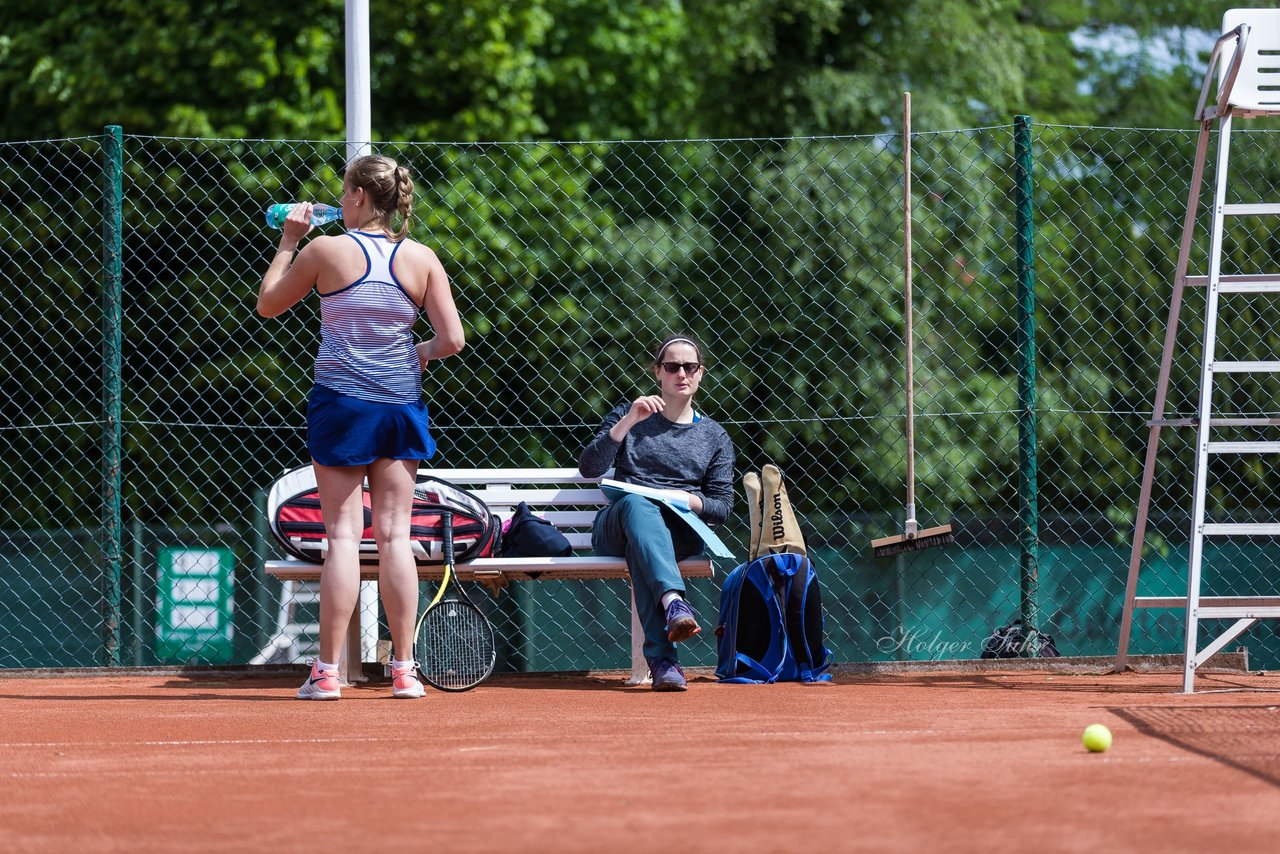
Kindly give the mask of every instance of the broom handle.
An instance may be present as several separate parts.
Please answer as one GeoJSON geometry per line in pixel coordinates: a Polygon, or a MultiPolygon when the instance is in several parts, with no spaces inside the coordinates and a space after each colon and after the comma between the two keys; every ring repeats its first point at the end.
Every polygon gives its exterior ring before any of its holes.
{"type": "Polygon", "coordinates": [[[913,535],[916,531],[914,481],[914,421],[912,283],[911,166],[911,129],[910,92],[904,92],[903,99],[904,121],[903,134],[904,186],[904,269],[905,291],[905,375],[907,463],[906,534],[913,535]]]}

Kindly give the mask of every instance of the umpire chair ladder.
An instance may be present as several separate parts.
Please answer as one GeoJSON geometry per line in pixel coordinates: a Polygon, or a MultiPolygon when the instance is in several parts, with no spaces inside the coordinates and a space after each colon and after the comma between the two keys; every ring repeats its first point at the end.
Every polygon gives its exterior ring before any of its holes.
{"type": "Polygon", "coordinates": [[[1205,522],[1208,460],[1211,455],[1280,454],[1280,441],[1215,441],[1210,434],[1216,428],[1263,427],[1280,426],[1280,418],[1212,416],[1213,375],[1223,373],[1252,374],[1280,372],[1280,361],[1218,361],[1215,346],[1220,294],[1280,294],[1280,274],[1221,274],[1224,219],[1236,216],[1280,215],[1280,204],[1233,204],[1225,201],[1232,120],[1280,115],[1280,9],[1233,9],[1223,15],[1223,35],[1215,42],[1196,109],[1199,133],[1152,416],[1135,523],[1115,669],[1119,673],[1126,668],[1134,608],[1186,608],[1183,693],[1193,693],[1196,669],[1263,618],[1280,618],[1280,596],[1200,596],[1204,537],[1280,535],[1280,522],[1218,523],[1205,522]],[[1187,596],[1137,596],[1137,587],[1160,436],[1164,427],[1197,427],[1187,596]],[[1179,313],[1185,287],[1207,287],[1197,415],[1193,418],[1165,418],[1165,410],[1179,313]],[[1219,130],[1207,276],[1186,275],[1210,135],[1216,122],[1219,130]],[[1202,649],[1198,649],[1200,621],[1225,619],[1236,621],[1202,649]],[[1216,103],[1205,105],[1216,67],[1218,79],[1216,103]]]}

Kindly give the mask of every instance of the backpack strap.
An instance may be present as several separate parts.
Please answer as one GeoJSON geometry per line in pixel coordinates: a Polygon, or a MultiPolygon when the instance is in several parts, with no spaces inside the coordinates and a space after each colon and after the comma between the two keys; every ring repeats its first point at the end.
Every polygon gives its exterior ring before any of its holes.
{"type": "Polygon", "coordinates": [[[790,585],[785,606],[786,636],[792,642],[794,659],[802,682],[830,681],[831,675],[824,673],[830,663],[831,654],[823,649],[823,661],[814,661],[814,652],[810,645],[805,623],[805,613],[810,583],[813,573],[805,558],[801,558],[801,568],[806,571],[797,571],[789,580],[790,585]]]}
{"type": "Polygon", "coordinates": [[[743,674],[718,680],[725,683],[750,684],[764,684],[776,682],[780,668],[770,671],[753,658],[738,652],[735,656],[735,661],[740,665],[745,665],[750,673],[760,676],[764,678],[752,678],[743,674]]]}
{"type": "Polygon", "coordinates": [[[811,666],[812,660],[804,625],[804,603],[808,577],[807,573],[798,572],[789,579],[789,589],[784,608],[785,613],[786,635],[792,640],[795,658],[802,674],[811,666]]]}

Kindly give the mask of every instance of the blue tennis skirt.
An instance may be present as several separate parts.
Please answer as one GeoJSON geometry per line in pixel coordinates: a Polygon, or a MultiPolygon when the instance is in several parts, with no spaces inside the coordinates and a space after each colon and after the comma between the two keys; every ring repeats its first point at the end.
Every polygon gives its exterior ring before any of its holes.
{"type": "Polygon", "coordinates": [[[428,411],[425,403],[399,404],[373,402],[341,394],[322,385],[314,385],[309,395],[307,415],[308,432],[307,437],[308,450],[313,460],[324,466],[365,466],[378,459],[425,460],[433,456],[437,445],[430,433],[428,411]]]}

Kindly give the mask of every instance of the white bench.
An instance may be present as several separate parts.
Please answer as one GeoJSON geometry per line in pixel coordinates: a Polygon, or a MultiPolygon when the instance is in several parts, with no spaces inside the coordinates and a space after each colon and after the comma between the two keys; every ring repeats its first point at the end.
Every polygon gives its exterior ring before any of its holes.
{"type": "MultiPolygon", "coordinates": [[[[531,581],[569,579],[630,579],[624,558],[591,555],[591,527],[598,510],[608,503],[596,480],[583,477],[574,468],[424,469],[419,471],[463,487],[479,496],[505,522],[523,500],[534,513],[552,522],[567,538],[576,553],[567,557],[501,557],[479,558],[456,566],[459,580],[483,582],[495,590],[510,581],[531,581]]],[[[319,581],[321,565],[295,560],[272,560],[265,563],[265,573],[286,582],[319,581]]],[[[343,655],[342,677],[346,682],[359,677],[363,656],[361,608],[357,607],[343,655]]],[[[640,684],[649,678],[643,647],[644,640],[633,593],[631,600],[631,675],[627,684],[640,684]]],[[[687,578],[712,578],[715,570],[708,557],[695,557],[679,562],[682,575],[687,578]]],[[[440,581],[442,566],[418,565],[420,580],[440,581]]],[[[377,564],[361,564],[361,580],[377,580],[377,564]]]]}

